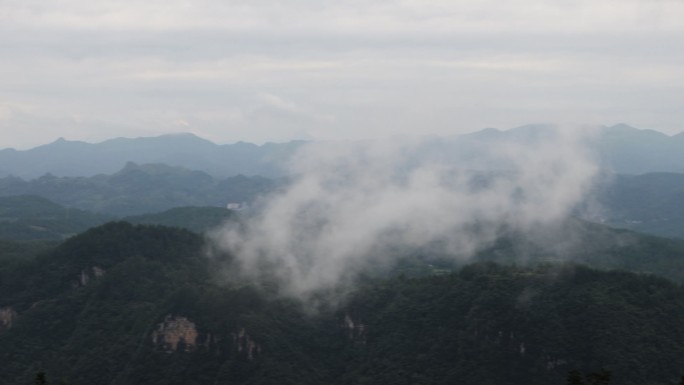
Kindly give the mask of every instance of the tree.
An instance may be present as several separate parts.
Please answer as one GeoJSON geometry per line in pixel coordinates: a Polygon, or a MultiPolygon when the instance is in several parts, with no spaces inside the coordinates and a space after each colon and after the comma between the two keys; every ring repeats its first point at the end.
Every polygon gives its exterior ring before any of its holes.
{"type": "MultiPolygon", "coordinates": [[[[567,381],[567,385],[606,385],[610,383],[611,377],[611,372],[604,369],[596,372],[592,372],[583,377],[581,373],[577,370],[573,370],[568,371],[567,381]]],[[[680,385],[684,385],[683,381],[680,385]]]]}
{"type": "Polygon", "coordinates": [[[568,372],[567,379],[567,385],[584,385],[584,382],[581,373],[577,370],[573,369],[568,372]]]}
{"type": "Polygon", "coordinates": [[[40,371],[36,373],[34,381],[35,385],[45,385],[47,384],[46,375],[44,371],[40,371]]]}
{"type": "Polygon", "coordinates": [[[586,377],[590,385],[607,385],[610,381],[611,377],[611,373],[605,369],[601,369],[601,370],[597,372],[589,373],[586,377]]]}

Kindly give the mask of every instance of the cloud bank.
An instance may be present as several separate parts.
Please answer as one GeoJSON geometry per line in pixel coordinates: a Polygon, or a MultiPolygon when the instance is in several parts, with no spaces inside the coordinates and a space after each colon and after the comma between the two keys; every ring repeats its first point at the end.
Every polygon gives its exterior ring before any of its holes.
{"type": "Polygon", "coordinates": [[[296,178],[289,187],[265,200],[260,211],[240,227],[225,228],[215,234],[216,242],[235,257],[235,263],[229,268],[252,280],[277,279],[284,295],[308,298],[321,291],[339,288],[349,283],[364,269],[391,265],[398,256],[389,249],[424,246],[438,242],[444,250],[455,258],[468,258],[477,250],[490,244],[504,228],[522,231],[564,218],[583,197],[597,171],[592,158],[585,148],[584,137],[571,130],[556,130],[553,134],[531,141],[501,143],[490,148],[488,157],[498,170],[475,169],[479,164],[458,164],[439,162],[423,153],[430,145],[397,139],[388,141],[314,143],[304,147],[289,167],[296,178]]]}

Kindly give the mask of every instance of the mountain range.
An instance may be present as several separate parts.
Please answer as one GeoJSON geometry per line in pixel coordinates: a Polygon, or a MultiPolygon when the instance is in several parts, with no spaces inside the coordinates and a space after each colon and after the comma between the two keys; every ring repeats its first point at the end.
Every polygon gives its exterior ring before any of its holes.
{"type": "MultiPolygon", "coordinates": [[[[48,174],[59,176],[91,176],[99,174],[110,174],[119,170],[128,162],[142,164],[159,163],[202,171],[219,178],[240,175],[258,175],[271,178],[285,176],[287,172],[285,166],[294,153],[306,142],[268,143],[260,146],[242,142],[231,144],[219,145],[191,134],[177,134],[143,138],[118,138],[94,144],[60,139],[52,143],[22,151],[11,149],[0,150],[0,176],[12,176],[31,179],[48,174]]],[[[670,136],[651,130],[636,129],[625,124],[597,128],[592,145],[603,168],[622,174],[638,174],[650,172],[684,172],[684,133],[670,136]]],[[[503,131],[492,128],[484,129],[476,133],[428,140],[424,142],[416,152],[417,157],[436,157],[456,163],[476,160],[486,154],[492,143],[505,141],[529,144],[548,136],[550,125],[536,125],[523,126],[503,131]]]]}
{"type": "Polygon", "coordinates": [[[222,207],[191,207],[176,207],[160,212],[130,216],[118,217],[65,207],[39,196],[23,195],[19,196],[0,197],[0,242],[4,241],[3,248],[8,249],[17,248],[16,242],[28,244],[35,241],[61,241],[94,227],[116,220],[122,220],[135,224],[152,224],[187,229],[201,234],[218,227],[229,220],[239,220],[235,211],[222,207]],[[7,242],[15,242],[12,246],[7,242]]]}
{"type": "Polygon", "coordinates": [[[598,211],[588,215],[587,219],[617,227],[630,229],[641,232],[663,236],[684,238],[684,174],[676,173],[648,173],[639,175],[617,175],[607,176],[606,180],[590,195],[590,199],[596,199],[598,211]]]}
{"type": "Polygon", "coordinates": [[[139,165],[129,161],[124,168],[110,175],[101,174],[90,177],[58,177],[51,174],[27,181],[17,177],[0,178],[0,196],[33,195],[43,197],[62,205],[120,218],[126,216],[157,212],[181,206],[210,206],[225,207],[230,203],[241,205],[252,202],[260,195],[272,191],[282,182],[258,176],[248,177],[241,175],[225,178],[216,178],[204,172],[160,164],[139,165]]]}
{"type": "Polygon", "coordinates": [[[281,166],[303,142],[269,143],[260,146],[243,142],[233,144],[219,145],[191,134],[174,134],[156,137],[136,138],[117,138],[94,144],[77,141],[68,141],[61,138],[52,143],[23,151],[8,149],[0,150],[0,176],[14,176],[30,179],[49,174],[60,176],[93,176],[99,174],[110,174],[116,172],[129,162],[148,164],[153,163],[161,163],[196,170],[201,170],[217,177],[226,177],[238,175],[260,175],[266,177],[277,177],[282,175],[281,166]]]}
{"type": "MultiPolygon", "coordinates": [[[[670,385],[684,382],[684,341],[681,324],[684,314],[684,238],[684,209],[683,138],[621,125],[603,128],[592,144],[603,166],[604,183],[598,183],[572,218],[520,228],[499,227],[496,238],[467,256],[432,245],[391,247],[372,251],[390,263],[373,264],[356,272],[344,284],[303,299],[287,295],[276,265],[262,264],[258,277],[241,276],[236,256],[219,248],[205,232],[227,222],[237,223],[259,213],[259,200],[290,183],[279,168],[303,143],[219,146],[190,135],[114,140],[96,144],[60,141],[28,151],[0,150],[0,167],[8,176],[0,177],[0,385],[44,383],[88,384],[333,384],[492,384],[533,385],[563,384],[670,385]],[[672,237],[664,238],[636,233],[633,229],[672,237]]],[[[483,157],[494,142],[533,144],[550,134],[544,125],[529,125],[506,131],[490,129],[459,137],[426,139],[412,156],[467,161],[483,157]]]]}

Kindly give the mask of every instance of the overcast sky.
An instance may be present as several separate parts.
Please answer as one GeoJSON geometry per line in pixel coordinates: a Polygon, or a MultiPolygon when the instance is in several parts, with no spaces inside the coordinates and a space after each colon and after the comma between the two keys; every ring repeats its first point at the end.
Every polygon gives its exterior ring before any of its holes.
{"type": "Polygon", "coordinates": [[[219,143],[279,141],[304,138],[321,139],[365,138],[401,134],[456,134],[488,127],[508,128],[528,123],[546,122],[611,125],[620,122],[670,133],[684,131],[684,0],[516,0],[374,0],[354,1],[304,0],[145,0],[88,1],[82,0],[0,0],[0,147],[26,148],[63,138],[93,142],[119,136],[136,137],[188,131],[219,143]]]}

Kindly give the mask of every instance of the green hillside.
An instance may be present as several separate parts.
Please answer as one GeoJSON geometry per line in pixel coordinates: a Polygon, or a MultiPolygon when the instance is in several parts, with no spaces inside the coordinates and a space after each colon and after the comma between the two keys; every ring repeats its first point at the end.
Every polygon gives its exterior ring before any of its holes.
{"type": "MultiPolygon", "coordinates": [[[[6,241],[7,245],[0,250],[0,256],[15,249],[30,248],[28,241],[51,241],[62,240],[70,236],[114,219],[113,217],[65,207],[40,197],[34,196],[10,196],[0,198],[0,241],[6,241]]],[[[122,220],[135,224],[154,224],[188,229],[197,233],[201,233],[217,227],[225,222],[236,218],[236,212],[222,207],[179,207],[160,212],[127,217],[122,220]]]]}
{"type": "Polygon", "coordinates": [[[134,224],[152,224],[182,228],[198,233],[203,233],[219,226],[229,220],[235,219],[235,212],[221,207],[178,207],[158,213],[127,217],[122,220],[134,224]]]}
{"type": "Polygon", "coordinates": [[[210,206],[225,207],[229,203],[250,203],[259,196],[273,191],[280,182],[257,176],[249,177],[240,175],[219,179],[204,172],[160,164],[146,164],[140,165],[129,162],[122,170],[110,175],[101,174],[90,177],[59,177],[49,174],[28,181],[14,177],[0,178],[0,196],[33,195],[42,197],[63,205],[119,218],[163,211],[176,207],[191,206],[210,206]]]}
{"type": "Polygon", "coordinates": [[[91,213],[81,210],[64,207],[39,196],[9,196],[0,198],[0,240],[60,240],[95,226],[102,224],[112,218],[107,216],[91,213]]]}
{"type": "Polygon", "coordinates": [[[655,274],[684,284],[684,240],[680,239],[664,238],[611,227],[574,218],[554,223],[549,223],[522,231],[518,229],[501,229],[501,234],[494,242],[485,245],[473,256],[456,256],[443,250],[438,242],[422,248],[393,250],[397,262],[393,269],[395,275],[402,274],[411,277],[445,273],[459,269],[465,264],[473,262],[493,262],[505,265],[534,266],[541,264],[560,264],[569,262],[585,264],[594,268],[609,269],[621,269],[641,273],[655,274]]]}
{"type": "Polygon", "coordinates": [[[684,284],[684,240],[657,237],[626,230],[617,229],[573,218],[554,225],[548,224],[527,232],[512,231],[499,238],[491,247],[485,249],[475,257],[480,261],[491,261],[507,264],[527,264],[576,262],[603,269],[622,269],[636,272],[656,274],[684,284]]]}
{"type": "Polygon", "coordinates": [[[623,272],[604,272],[572,264],[556,264],[526,268],[484,263],[466,266],[457,272],[418,278],[363,279],[350,294],[338,298],[338,307],[305,304],[275,295],[273,283],[258,287],[227,280],[223,271],[230,256],[205,257],[203,238],[188,231],[157,226],[136,226],[119,221],[95,228],[66,241],[52,252],[0,270],[0,361],[2,365],[0,384],[31,384],[36,371],[45,371],[51,381],[65,380],[69,384],[474,384],[563,384],[568,371],[575,369],[584,373],[606,369],[612,372],[615,384],[675,384],[684,372],[684,340],[680,323],[684,316],[684,291],[681,286],[657,277],[623,272]]]}

